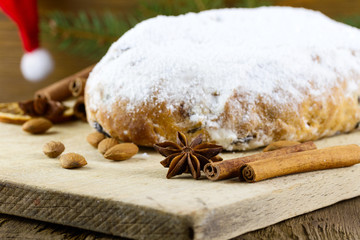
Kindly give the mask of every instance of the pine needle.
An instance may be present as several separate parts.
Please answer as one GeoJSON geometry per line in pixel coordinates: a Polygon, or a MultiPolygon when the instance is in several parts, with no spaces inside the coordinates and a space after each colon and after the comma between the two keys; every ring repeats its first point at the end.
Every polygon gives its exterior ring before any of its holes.
{"type": "Polygon", "coordinates": [[[87,13],[83,11],[81,11],[76,14],[56,11],[51,13],[45,18],[41,20],[41,28],[44,33],[44,37],[58,45],[59,50],[66,50],[77,55],[85,56],[95,60],[100,59],[106,52],[110,45],[120,37],[124,33],[133,26],[134,21],[131,23],[124,20],[123,16],[117,16],[109,12],[102,15],[92,12],[87,13]]]}
{"type": "Polygon", "coordinates": [[[339,21],[354,27],[360,28],[360,15],[353,15],[351,16],[343,17],[336,19],[339,21]]]}
{"type": "MultiPolygon", "coordinates": [[[[272,0],[171,0],[160,0],[148,1],[140,0],[138,8],[133,13],[126,15],[119,15],[109,12],[102,14],[97,13],[94,11],[89,12],[81,11],[76,14],[57,11],[51,12],[41,21],[41,26],[43,37],[49,42],[56,44],[61,51],[68,51],[74,54],[84,56],[94,60],[99,60],[106,52],[112,43],[115,41],[127,31],[141,21],[159,15],[178,15],[190,12],[198,12],[203,10],[230,7],[243,7],[248,8],[252,7],[267,6],[272,4],[272,0]]],[[[350,25],[360,28],[360,16],[347,16],[338,20],[350,25]]]]}

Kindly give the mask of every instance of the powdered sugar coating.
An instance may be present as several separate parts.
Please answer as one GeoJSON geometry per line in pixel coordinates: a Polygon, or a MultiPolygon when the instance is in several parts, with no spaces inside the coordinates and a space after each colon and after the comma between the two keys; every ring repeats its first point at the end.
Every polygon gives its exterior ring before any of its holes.
{"type": "MultiPolygon", "coordinates": [[[[169,109],[185,101],[185,108],[191,107],[190,121],[201,122],[203,127],[208,128],[213,139],[226,147],[237,137],[231,129],[219,129],[218,117],[224,110],[225,104],[235,91],[246,94],[250,112],[243,114],[243,121],[250,117],[257,96],[262,96],[263,100],[279,107],[292,105],[296,107],[307,97],[320,98],[329,89],[340,85],[344,79],[351,78],[350,74],[360,74],[360,58],[355,55],[360,49],[360,31],[356,29],[334,21],[318,12],[304,9],[284,7],[263,7],[254,9],[226,9],[205,11],[197,14],[191,13],[175,17],[160,16],[142,22],[122,36],[119,40],[112,45],[108,52],[96,66],[88,79],[86,92],[90,97],[88,107],[94,111],[106,107],[111,108],[118,100],[128,100],[128,111],[132,111],[156,94],[158,103],[165,102],[169,109]]],[[[358,91],[359,82],[348,82],[348,95],[358,91]]]]}

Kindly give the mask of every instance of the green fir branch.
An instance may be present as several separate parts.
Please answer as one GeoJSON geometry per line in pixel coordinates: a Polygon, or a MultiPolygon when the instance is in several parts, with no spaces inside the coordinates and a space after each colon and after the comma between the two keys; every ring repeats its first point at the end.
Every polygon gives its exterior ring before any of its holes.
{"type": "Polygon", "coordinates": [[[139,22],[158,15],[177,15],[189,12],[196,12],[211,9],[230,7],[256,7],[266,5],[271,5],[271,0],[164,0],[148,1],[140,0],[139,6],[133,13],[126,16],[122,15],[115,15],[114,13],[108,12],[101,14],[94,12],[87,12],[81,11],[76,14],[57,11],[49,13],[41,22],[41,27],[45,40],[49,41],[57,45],[60,50],[88,57],[94,60],[100,59],[106,52],[111,44],[115,41],[128,30],[139,22]]]}
{"type": "Polygon", "coordinates": [[[89,57],[92,59],[98,59],[105,54],[110,45],[120,37],[124,33],[133,26],[133,24],[124,20],[121,16],[116,16],[112,13],[108,12],[104,14],[100,15],[94,12],[87,13],[82,11],[77,14],[57,12],[52,12],[45,18],[41,22],[41,28],[44,33],[44,37],[57,44],[59,49],[69,51],[77,55],[81,55],[89,57]]]}
{"type": "Polygon", "coordinates": [[[336,19],[339,21],[354,27],[359,28],[360,28],[360,15],[353,15],[351,16],[343,17],[336,19]]]}
{"type": "Polygon", "coordinates": [[[234,7],[253,8],[263,6],[268,6],[273,5],[273,1],[271,0],[244,0],[242,1],[236,1],[236,5],[235,3],[234,7]]]}
{"type": "Polygon", "coordinates": [[[177,15],[184,14],[188,12],[199,12],[205,10],[222,8],[235,7],[251,8],[255,7],[264,6],[268,6],[272,4],[271,0],[237,0],[232,1],[226,0],[159,0],[155,1],[145,1],[139,4],[139,9],[138,13],[147,18],[153,17],[159,15],[177,15]]]}

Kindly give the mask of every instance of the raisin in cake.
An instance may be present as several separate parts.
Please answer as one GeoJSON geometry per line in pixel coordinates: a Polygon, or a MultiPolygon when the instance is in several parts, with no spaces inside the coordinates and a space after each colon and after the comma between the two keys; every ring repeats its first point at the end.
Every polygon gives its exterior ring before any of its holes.
{"type": "Polygon", "coordinates": [[[279,7],[263,7],[254,9],[226,9],[205,11],[197,14],[191,13],[179,16],[160,16],[141,22],[115,42],[91,73],[86,86],[86,108],[90,124],[101,128],[110,135],[124,141],[131,141],[142,146],[151,146],[155,143],[166,140],[175,140],[176,130],[186,133],[190,138],[202,133],[205,140],[219,144],[228,150],[246,150],[266,145],[273,141],[284,140],[306,141],[353,130],[360,120],[360,110],[358,99],[360,92],[360,30],[334,21],[318,12],[299,8],[279,7]]]}

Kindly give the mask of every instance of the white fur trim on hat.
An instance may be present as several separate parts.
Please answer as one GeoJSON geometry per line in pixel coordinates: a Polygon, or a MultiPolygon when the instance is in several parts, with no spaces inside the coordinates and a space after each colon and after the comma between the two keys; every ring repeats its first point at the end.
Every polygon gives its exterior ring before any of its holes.
{"type": "Polygon", "coordinates": [[[20,64],[21,71],[24,77],[28,80],[33,82],[37,82],[43,79],[49,74],[51,73],[54,67],[54,63],[52,58],[50,54],[47,50],[40,48],[33,51],[24,54],[21,60],[21,66],[20,64]]]}

